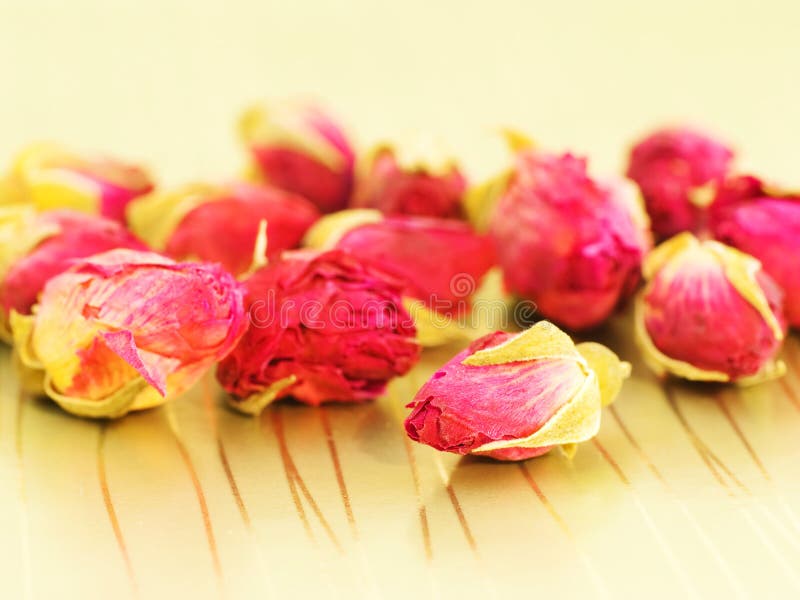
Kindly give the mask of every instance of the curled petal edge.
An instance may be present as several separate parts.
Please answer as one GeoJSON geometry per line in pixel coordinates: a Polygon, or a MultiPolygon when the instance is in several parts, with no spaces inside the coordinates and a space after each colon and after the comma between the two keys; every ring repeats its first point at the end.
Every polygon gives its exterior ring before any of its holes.
{"type": "Polygon", "coordinates": [[[264,409],[268,405],[275,401],[280,393],[285,389],[295,384],[298,379],[294,374],[273,383],[263,391],[253,394],[242,400],[235,400],[230,396],[227,398],[229,406],[242,413],[253,416],[258,416],[264,409]]]}
{"type": "Polygon", "coordinates": [[[333,249],[347,232],[364,225],[378,223],[383,221],[383,215],[378,209],[347,209],[324,216],[311,226],[304,236],[303,246],[321,250],[333,249]]]}

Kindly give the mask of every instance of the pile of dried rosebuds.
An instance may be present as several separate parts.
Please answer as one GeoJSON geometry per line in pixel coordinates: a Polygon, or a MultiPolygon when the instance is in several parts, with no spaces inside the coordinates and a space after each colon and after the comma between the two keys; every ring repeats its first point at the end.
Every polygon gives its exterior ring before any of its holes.
{"type": "Polygon", "coordinates": [[[287,397],[306,404],[367,401],[382,395],[390,379],[409,372],[425,347],[465,339],[451,326],[472,310],[470,298],[489,269],[500,267],[508,294],[535,306],[542,320],[519,333],[497,331],[476,339],[439,369],[414,397],[405,426],[409,437],[444,451],[520,461],[559,446],[568,453],[598,432],[602,407],[614,401],[631,369],[610,350],[594,342],[575,343],[560,328],[582,332],[602,324],[635,293],[635,334],[645,362],[660,374],[700,381],[753,383],[781,376],[786,367],[776,358],[789,325],[800,326],[800,198],[732,170],[733,151],[717,141],[689,129],[665,129],[646,138],[632,149],[627,176],[600,180],[588,174],[586,159],[542,151],[519,133],[505,132],[514,158],[507,170],[488,182],[471,186],[457,161],[384,144],[358,155],[342,129],[320,108],[295,102],[253,106],[240,119],[240,133],[249,157],[246,181],[188,184],[175,190],[157,190],[146,171],[108,158],[81,156],[55,145],[40,144],[24,149],[0,183],[0,335],[13,344],[22,384],[78,416],[111,418],[158,405],[188,389],[213,365],[234,409],[256,415],[269,403],[287,397]]]}

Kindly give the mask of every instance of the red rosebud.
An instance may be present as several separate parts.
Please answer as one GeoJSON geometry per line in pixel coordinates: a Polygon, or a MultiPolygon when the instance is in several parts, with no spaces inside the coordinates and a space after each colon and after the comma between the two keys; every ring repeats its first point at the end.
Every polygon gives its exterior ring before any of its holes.
{"type": "Polygon", "coordinates": [[[173,192],[151,194],[135,201],[128,208],[128,218],[132,229],[155,248],[178,260],[195,259],[221,263],[233,274],[242,274],[251,266],[260,222],[267,222],[268,256],[272,257],[287,249],[297,248],[307,229],[319,218],[319,212],[314,205],[303,197],[275,188],[259,185],[237,183],[226,185],[189,185],[173,192]]]}
{"type": "Polygon", "coordinates": [[[0,304],[2,329],[7,329],[8,319],[11,310],[24,314],[29,314],[46,282],[67,269],[78,259],[118,248],[145,250],[145,246],[116,221],[69,210],[51,211],[37,214],[30,205],[6,207],[0,222],[0,254],[2,258],[0,270],[0,304]]]}
{"type": "Polygon", "coordinates": [[[735,382],[748,384],[780,376],[785,370],[783,363],[775,360],[785,336],[786,325],[782,310],[782,293],[755,258],[716,241],[699,241],[688,232],[674,237],[660,245],[648,255],[644,265],[644,273],[648,283],[638,298],[636,306],[636,336],[646,361],[656,372],[699,381],[735,382]]]}
{"type": "Polygon", "coordinates": [[[555,445],[566,446],[569,453],[576,443],[588,440],[599,431],[601,408],[614,400],[630,370],[630,365],[622,362],[607,348],[595,343],[573,344],[569,337],[549,322],[542,321],[520,334],[497,332],[479,339],[443,366],[418,392],[409,407],[413,409],[404,424],[410,439],[453,453],[486,455],[499,460],[522,460],[546,453],[555,445]]]}
{"type": "Polygon", "coordinates": [[[101,156],[81,156],[54,144],[34,144],[25,149],[17,158],[3,185],[3,193],[9,195],[13,201],[32,204],[39,210],[66,208],[98,214],[119,221],[124,221],[125,207],[131,200],[152,190],[154,185],[147,173],[139,167],[101,156]]]}
{"type": "Polygon", "coordinates": [[[462,214],[462,201],[466,188],[466,181],[456,163],[451,160],[432,160],[401,154],[390,146],[384,145],[376,148],[366,160],[357,185],[353,206],[377,209],[389,215],[404,214],[448,218],[459,218],[462,214]]]}
{"type": "Polygon", "coordinates": [[[569,154],[559,156],[525,149],[517,155],[516,165],[511,174],[503,176],[504,186],[493,193],[500,194],[489,224],[507,287],[513,293],[535,303],[543,316],[572,329],[586,329],[602,323],[635,289],[639,281],[641,260],[651,243],[645,215],[634,190],[623,181],[601,184],[588,176],[586,161],[569,154]]]}
{"type": "Polygon", "coordinates": [[[256,414],[274,400],[289,396],[307,404],[318,405],[324,402],[361,402],[380,396],[391,378],[405,373],[418,361],[419,347],[415,339],[415,329],[401,301],[402,283],[343,250],[321,252],[307,251],[285,252],[279,259],[258,270],[246,280],[246,302],[250,315],[250,328],[235,350],[219,365],[217,376],[223,387],[233,395],[232,406],[243,412],[256,414]]]}
{"type": "Polygon", "coordinates": [[[273,103],[254,106],[245,111],[240,121],[240,134],[253,159],[256,176],[272,185],[307,198],[323,212],[331,212],[344,208],[349,200],[352,189],[355,154],[345,134],[332,118],[316,106],[299,103],[273,103]]]}
{"type": "Polygon", "coordinates": [[[728,172],[734,153],[722,143],[704,134],[685,128],[659,130],[638,143],[631,151],[627,175],[639,185],[652,223],[652,228],[658,239],[665,239],[683,231],[697,231],[704,225],[705,211],[714,194],[716,187],[728,172]]]}
{"type": "Polygon", "coordinates": [[[710,227],[715,238],[757,258],[765,270],[784,291],[784,308],[788,322],[794,327],[800,327],[800,194],[774,189],[768,189],[760,179],[750,176],[730,178],[722,187],[710,209],[710,227]]]}

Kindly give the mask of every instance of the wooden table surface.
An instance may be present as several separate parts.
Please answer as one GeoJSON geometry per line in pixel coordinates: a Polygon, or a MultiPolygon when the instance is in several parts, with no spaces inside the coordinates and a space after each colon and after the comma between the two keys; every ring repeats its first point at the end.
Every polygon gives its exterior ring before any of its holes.
{"type": "Polygon", "coordinates": [[[404,407],[422,381],[456,350],[449,347],[426,353],[422,364],[410,375],[393,383],[387,396],[371,404],[316,409],[282,402],[254,420],[229,411],[212,376],[166,407],[103,423],[72,418],[49,402],[19,394],[7,348],[0,351],[2,394],[0,411],[0,572],[5,598],[334,598],[505,598],[522,593],[534,597],[796,597],[800,590],[800,339],[790,337],[784,354],[791,371],[783,380],[749,389],[662,384],[643,367],[627,333],[629,316],[618,317],[600,336],[634,365],[634,374],[616,403],[605,410],[598,439],[582,445],[571,462],[558,452],[520,464],[503,464],[439,453],[409,441],[402,430],[404,407]]]}

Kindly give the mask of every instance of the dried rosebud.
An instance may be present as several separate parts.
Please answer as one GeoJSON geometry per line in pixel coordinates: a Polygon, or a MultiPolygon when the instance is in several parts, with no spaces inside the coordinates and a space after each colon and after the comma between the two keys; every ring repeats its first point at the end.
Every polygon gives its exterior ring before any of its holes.
{"type": "MultiPolygon", "coordinates": [[[[344,249],[393,275],[405,283],[403,294],[409,308],[409,299],[419,301],[424,309],[446,318],[458,317],[469,310],[471,298],[481,279],[494,263],[494,254],[491,242],[487,236],[479,235],[464,221],[405,215],[385,216],[377,210],[363,209],[351,209],[323,217],[307,234],[306,245],[319,249],[337,248],[344,249]]],[[[448,341],[435,336],[436,332],[444,333],[445,327],[440,327],[419,336],[424,346],[448,341]]],[[[418,311],[415,307],[411,312],[416,316],[418,311]]],[[[422,333],[417,321],[418,334],[422,333]]]]}
{"type": "Polygon", "coordinates": [[[669,374],[696,381],[737,382],[747,384],[779,376],[786,369],[782,362],[775,360],[785,334],[786,326],[782,310],[782,293],[755,258],[716,241],[699,241],[687,231],[661,244],[647,258],[644,264],[644,273],[648,283],[636,302],[636,337],[648,365],[659,374],[669,374]]]}
{"type": "Polygon", "coordinates": [[[357,207],[377,209],[389,215],[403,214],[447,218],[457,218],[462,216],[462,201],[466,188],[466,181],[455,160],[432,155],[428,152],[398,150],[389,145],[379,145],[369,154],[361,165],[353,205],[357,207]]]}
{"type": "Polygon", "coordinates": [[[589,176],[585,160],[569,154],[559,155],[525,150],[517,154],[514,172],[501,176],[505,184],[492,215],[490,229],[509,291],[535,303],[544,317],[575,330],[596,326],[608,318],[619,304],[632,294],[639,281],[641,260],[651,243],[645,215],[633,186],[621,180],[602,184],[589,176]]]}
{"type": "Polygon", "coordinates": [[[630,366],[605,347],[592,342],[575,345],[568,336],[551,323],[542,321],[520,334],[496,332],[478,340],[443,366],[418,392],[409,407],[413,409],[404,424],[410,439],[453,453],[486,455],[499,460],[522,460],[544,454],[557,445],[565,446],[568,453],[575,449],[573,445],[595,437],[600,427],[601,407],[613,402],[630,372],[630,366]]]}
{"type": "Polygon", "coordinates": [[[146,246],[132,235],[118,222],[105,218],[67,210],[51,211],[38,213],[29,205],[17,205],[4,208],[0,222],[0,332],[8,332],[8,319],[11,310],[24,314],[29,314],[46,282],[53,277],[69,268],[75,260],[117,248],[145,250],[146,246]]]}
{"type": "Polygon", "coordinates": [[[713,196],[717,186],[727,173],[733,158],[733,152],[722,143],[702,133],[684,128],[658,130],[635,145],[630,154],[627,176],[635,181],[639,186],[652,222],[652,229],[658,239],[664,239],[684,231],[698,231],[704,223],[704,213],[713,196]]]}
{"type": "Polygon", "coordinates": [[[303,197],[275,188],[258,185],[236,183],[227,185],[189,185],[172,192],[154,193],[138,199],[128,207],[128,220],[133,231],[155,248],[178,260],[193,259],[221,263],[231,272],[238,275],[246,271],[252,263],[260,221],[267,221],[268,254],[271,258],[284,250],[298,247],[307,229],[319,218],[319,212],[314,205],[303,197]]]}
{"type": "Polygon", "coordinates": [[[402,284],[369,264],[344,251],[336,250],[321,252],[307,250],[286,252],[277,260],[258,270],[246,280],[246,305],[250,312],[250,328],[238,346],[218,367],[217,378],[225,389],[233,395],[231,405],[244,413],[257,414],[270,402],[288,396],[307,404],[318,405],[324,402],[360,402],[380,396],[391,378],[405,373],[418,361],[419,347],[415,340],[415,329],[401,301],[402,284]]]}
{"type": "Polygon", "coordinates": [[[326,113],[316,106],[300,103],[264,103],[246,109],[239,122],[240,135],[253,160],[254,173],[258,178],[284,190],[304,196],[312,202],[323,212],[332,212],[344,208],[349,200],[352,189],[355,154],[344,132],[326,113]]]}
{"type": "Polygon", "coordinates": [[[217,264],[178,263],[155,253],[126,250],[113,250],[78,261],[67,271],[53,278],[46,284],[37,308],[29,317],[12,312],[11,323],[17,349],[24,366],[43,372],[45,393],[67,411],[81,416],[111,418],[160,404],[187,389],[215,362],[227,354],[239,340],[246,326],[241,286],[217,264]]]}
{"type": "Polygon", "coordinates": [[[769,189],[760,179],[750,176],[730,178],[722,187],[710,209],[710,228],[716,239],[753,256],[761,262],[764,269],[782,289],[785,295],[784,308],[787,320],[792,327],[800,327],[800,194],[776,189],[769,189]]]}
{"type": "Polygon", "coordinates": [[[139,167],[127,164],[103,156],[81,156],[54,144],[35,144],[25,149],[17,158],[3,185],[3,192],[13,201],[33,204],[39,210],[66,208],[97,214],[122,222],[126,206],[131,200],[152,190],[154,185],[147,173],[139,167]]]}

